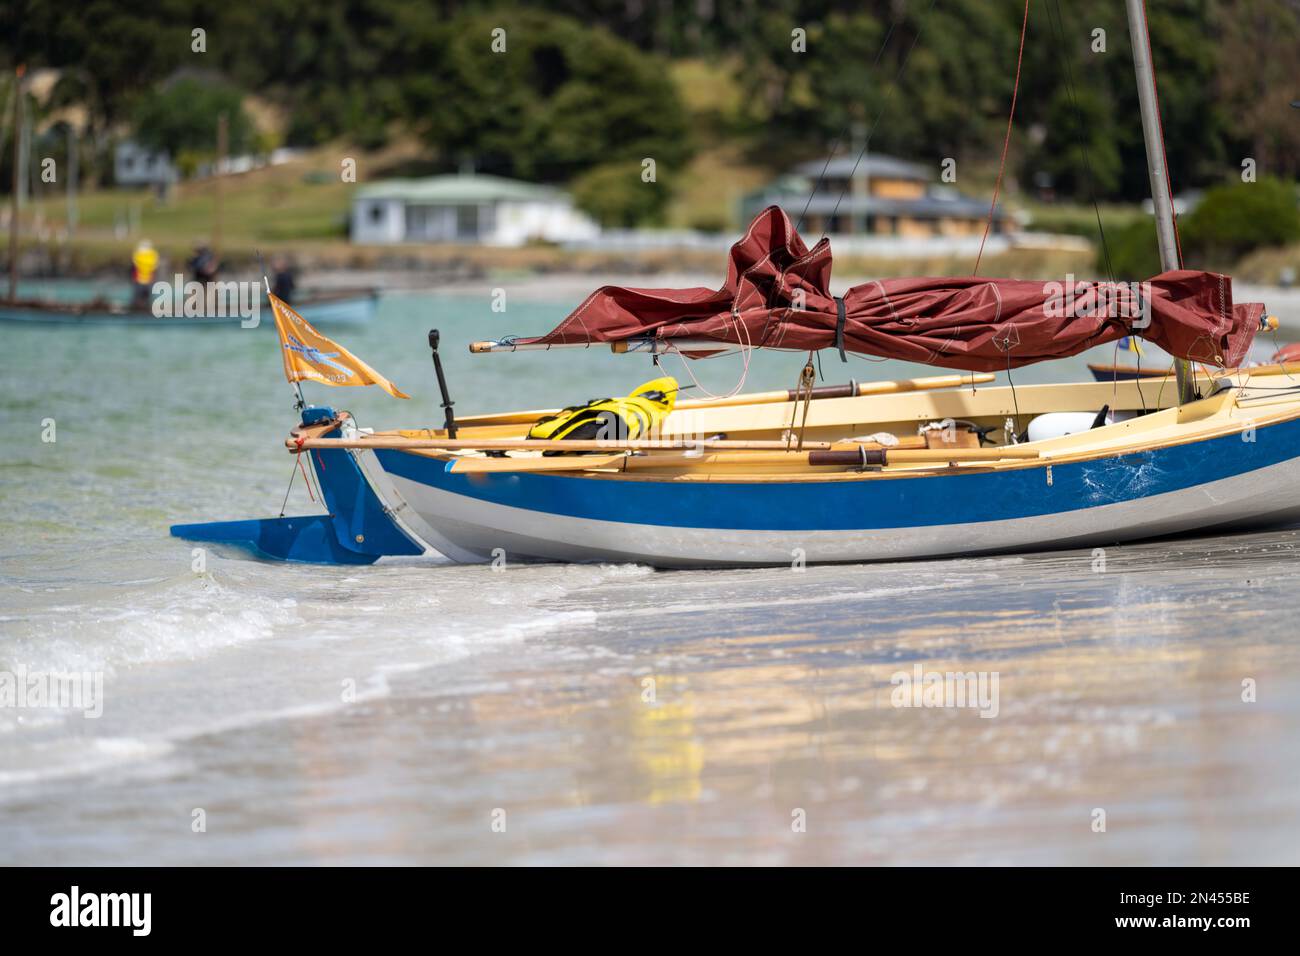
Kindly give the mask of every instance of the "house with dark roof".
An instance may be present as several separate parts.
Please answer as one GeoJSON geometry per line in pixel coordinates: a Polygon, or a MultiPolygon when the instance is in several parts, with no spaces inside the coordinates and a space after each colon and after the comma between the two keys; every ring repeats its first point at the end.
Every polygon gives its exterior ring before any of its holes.
{"type": "MultiPolygon", "coordinates": [[[[930,167],[883,154],[868,154],[859,160],[856,154],[815,160],[801,164],[766,187],[744,196],[742,214],[746,222],[768,205],[781,205],[795,220],[802,216],[802,232],[814,234],[892,236],[913,238],[981,235],[989,215],[989,201],[968,196],[947,185],[936,183],[930,167]]],[[[999,204],[994,210],[991,233],[1014,232],[1016,223],[999,204]]]]}

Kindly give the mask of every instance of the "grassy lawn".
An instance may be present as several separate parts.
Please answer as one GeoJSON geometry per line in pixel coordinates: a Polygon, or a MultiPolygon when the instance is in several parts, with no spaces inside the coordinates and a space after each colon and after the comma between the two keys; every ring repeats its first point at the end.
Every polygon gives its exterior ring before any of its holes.
{"type": "Polygon", "coordinates": [[[666,222],[669,228],[689,228],[710,231],[737,231],[746,225],[739,221],[739,203],[744,194],[759,188],[772,179],[771,172],[745,158],[746,142],[736,133],[742,121],[743,92],[736,83],[734,66],[723,61],[684,60],[673,62],[673,77],[687,107],[695,155],[672,184],[676,192],[667,209],[666,222]]]}
{"type": "MultiPolygon", "coordinates": [[[[267,252],[289,242],[345,241],[348,206],[354,185],[342,182],[340,171],[341,150],[320,150],[293,162],[226,177],[221,184],[221,243],[232,252],[260,247],[267,252]]],[[[78,198],[78,247],[93,253],[112,249],[127,250],[138,238],[148,238],[168,257],[187,256],[196,241],[212,242],[216,222],[217,188],[213,180],[180,183],[165,202],[149,191],[116,188],[83,193],[78,198]],[[124,229],[129,235],[117,236],[124,229]]],[[[64,197],[52,196],[35,201],[23,215],[26,227],[41,220],[58,231],[67,219],[64,197]]],[[[357,156],[359,178],[363,178],[366,157],[357,156]]]]}

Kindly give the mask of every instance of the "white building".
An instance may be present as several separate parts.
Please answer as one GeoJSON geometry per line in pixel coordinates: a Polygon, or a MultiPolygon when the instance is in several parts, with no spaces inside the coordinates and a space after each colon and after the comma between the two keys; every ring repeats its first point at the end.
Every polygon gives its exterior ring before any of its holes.
{"type": "Polygon", "coordinates": [[[592,239],[599,235],[599,227],[592,219],[574,208],[569,196],[560,189],[488,175],[465,174],[413,179],[394,179],[358,188],[353,199],[350,235],[353,243],[374,244],[455,242],[517,247],[535,239],[557,243],[592,239]]]}
{"type": "Polygon", "coordinates": [[[117,184],[125,186],[147,186],[164,187],[176,182],[178,178],[177,172],[166,153],[157,153],[147,150],[130,139],[116,145],[114,152],[114,179],[117,184]]]}

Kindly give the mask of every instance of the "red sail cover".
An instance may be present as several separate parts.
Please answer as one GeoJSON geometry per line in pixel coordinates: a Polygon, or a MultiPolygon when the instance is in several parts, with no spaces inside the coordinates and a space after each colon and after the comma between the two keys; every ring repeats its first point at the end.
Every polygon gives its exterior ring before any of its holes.
{"type": "Polygon", "coordinates": [[[707,354],[697,340],[752,347],[811,350],[842,346],[852,352],[971,371],[994,371],[1072,355],[1135,333],[1180,358],[1223,367],[1240,366],[1258,328],[1263,304],[1233,305],[1230,278],[1214,273],[1186,270],[1165,272],[1143,283],[1051,282],[970,277],[924,277],[870,281],[846,291],[841,336],[839,304],[829,290],[832,257],[828,238],[808,249],[783,210],[773,205],[759,214],[730,252],[727,280],[720,289],[643,289],[608,286],[596,290],[552,332],[517,344],[593,344],[648,337],[694,340],[686,353],[707,354]]]}

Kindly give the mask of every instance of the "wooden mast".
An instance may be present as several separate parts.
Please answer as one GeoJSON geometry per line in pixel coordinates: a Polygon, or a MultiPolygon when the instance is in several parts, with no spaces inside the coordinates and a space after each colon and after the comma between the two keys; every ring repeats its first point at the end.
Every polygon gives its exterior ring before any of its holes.
{"type": "MultiPolygon", "coordinates": [[[[1126,0],[1127,13],[1134,64],[1155,221],[1163,271],[1182,269],[1178,245],[1167,165],[1161,127],[1145,5],[1145,0],[1126,0]]],[[[1189,401],[1194,397],[1194,378],[1191,374],[1189,361],[1178,359],[1175,363],[1179,404],[1189,401]]]]}

